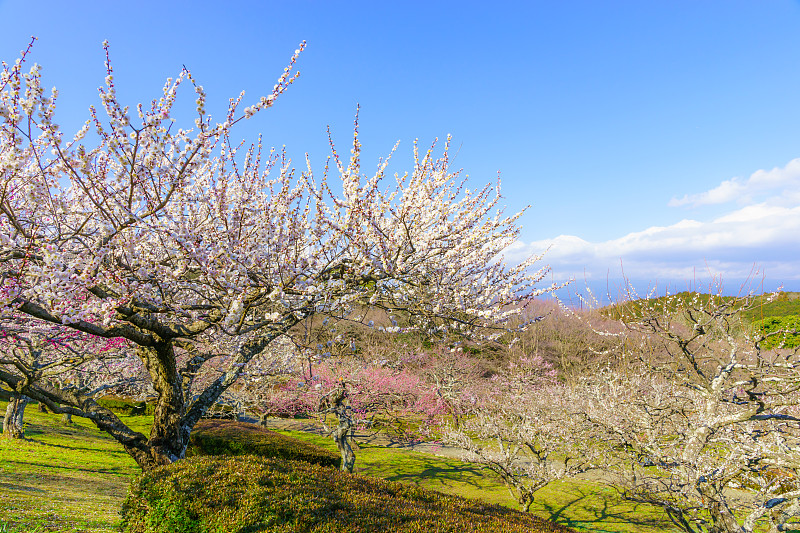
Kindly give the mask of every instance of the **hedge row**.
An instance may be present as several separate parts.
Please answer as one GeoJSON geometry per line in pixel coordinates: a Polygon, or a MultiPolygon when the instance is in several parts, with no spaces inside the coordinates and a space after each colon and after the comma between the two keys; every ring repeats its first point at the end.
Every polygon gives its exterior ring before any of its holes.
{"type": "Polygon", "coordinates": [[[254,424],[221,420],[200,420],[192,430],[186,456],[252,455],[304,461],[318,465],[339,468],[341,464],[341,457],[337,454],[314,445],[266,429],[254,424]]]}
{"type": "Polygon", "coordinates": [[[264,532],[363,533],[381,531],[439,533],[502,532],[507,533],[574,532],[568,528],[504,507],[444,494],[405,484],[351,474],[303,462],[251,456],[235,457],[193,457],[144,473],[133,482],[122,509],[124,533],[249,533],[264,532]]]}

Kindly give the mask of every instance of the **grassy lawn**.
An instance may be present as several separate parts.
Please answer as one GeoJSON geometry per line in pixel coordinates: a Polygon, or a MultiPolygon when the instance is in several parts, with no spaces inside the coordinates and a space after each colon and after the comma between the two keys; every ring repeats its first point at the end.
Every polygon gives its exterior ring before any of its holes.
{"type": "MultiPolygon", "coordinates": [[[[39,413],[34,405],[26,409],[27,441],[0,440],[0,533],[45,532],[103,532],[118,531],[120,506],[126,494],[128,483],[140,470],[115,441],[86,421],[79,419],[71,426],[61,426],[59,416],[39,413]]],[[[600,485],[576,481],[556,484],[541,490],[532,510],[535,514],[581,531],[612,533],[662,533],[675,530],[659,511],[621,501],[613,491],[600,485]]],[[[356,469],[361,473],[418,485],[448,493],[477,498],[518,508],[505,487],[477,466],[426,454],[363,445],[357,453],[356,469]]],[[[335,446],[329,439],[302,432],[282,432],[334,450],[335,446]]],[[[150,418],[143,417],[122,417],[138,431],[146,432],[150,418]]]]}
{"type": "MultiPolygon", "coordinates": [[[[660,533],[677,531],[659,509],[622,501],[613,490],[602,485],[579,481],[555,483],[539,491],[536,502],[530,511],[541,517],[580,531],[607,533],[660,533]]],[[[480,498],[491,503],[496,503],[519,509],[518,505],[503,484],[496,481],[491,474],[483,470],[479,466],[452,459],[447,459],[427,454],[363,445],[356,452],[356,472],[401,482],[413,483],[426,488],[471,498],[480,498]]],[[[280,432],[336,451],[335,445],[330,439],[309,433],[293,431],[280,432]]]]}
{"type": "MultiPolygon", "coordinates": [[[[0,509],[4,510],[0,518],[0,533],[8,531],[31,532],[99,532],[118,531],[120,505],[126,494],[129,482],[139,471],[138,466],[114,440],[85,420],[75,418],[75,423],[69,426],[60,425],[60,415],[42,414],[33,405],[26,409],[26,441],[17,441],[0,438],[0,509]]],[[[126,421],[140,431],[148,431],[148,420],[143,417],[126,417],[126,421]]],[[[0,409],[5,410],[5,404],[0,402],[0,409]]]]}

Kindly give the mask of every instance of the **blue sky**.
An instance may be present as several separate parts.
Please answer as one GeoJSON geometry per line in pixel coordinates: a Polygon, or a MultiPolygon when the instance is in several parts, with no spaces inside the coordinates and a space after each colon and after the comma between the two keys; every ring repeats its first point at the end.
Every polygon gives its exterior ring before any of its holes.
{"type": "Polygon", "coordinates": [[[579,278],[574,287],[580,290],[585,278],[599,292],[618,286],[624,274],[638,284],[684,288],[694,279],[705,283],[711,274],[723,276],[727,292],[735,292],[756,264],[756,287],[800,289],[800,55],[800,0],[651,1],[404,2],[149,2],[36,1],[34,14],[28,1],[0,0],[0,59],[12,62],[33,34],[38,37],[31,60],[43,64],[46,83],[60,88],[59,120],[70,131],[84,120],[104,76],[102,39],[109,39],[119,95],[132,105],[156,97],[166,77],[176,75],[184,63],[209,93],[210,111],[219,117],[228,98],[245,89],[248,102],[268,93],[295,47],[305,38],[309,45],[297,64],[302,76],[272,109],[238,131],[246,139],[263,131],[267,145],[284,146],[300,168],[306,151],[320,169],[328,153],[326,125],[343,148],[348,143],[357,103],[361,106],[360,127],[366,162],[376,161],[400,141],[393,169],[409,169],[414,138],[425,145],[451,133],[458,153],[455,161],[477,186],[493,180],[499,170],[509,212],[532,206],[523,217],[521,240],[508,254],[511,259],[552,246],[545,259],[554,268],[554,279],[579,278]]]}

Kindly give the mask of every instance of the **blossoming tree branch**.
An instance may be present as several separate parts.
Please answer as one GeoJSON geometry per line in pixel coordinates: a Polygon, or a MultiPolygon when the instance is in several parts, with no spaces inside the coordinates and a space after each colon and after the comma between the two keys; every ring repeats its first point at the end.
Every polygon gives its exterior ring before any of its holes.
{"type": "Polygon", "coordinates": [[[226,115],[217,123],[206,111],[206,93],[185,67],[149,105],[126,106],[119,101],[106,42],[106,74],[98,108],[90,107],[87,122],[74,136],[65,136],[56,122],[57,90],[45,90],[39,65],[29,67],[30,45],[13,64],[3,64],[0,82],[0,304],[5,312],[105,339],[123,338],[146,368],[157,398],[150,437],[132,430],[90,396],[63,389],[47,377],[14,365],[0,365],[0,382],[56,411],[88,418],[119,441],[144,470],[182,458],[193,426],[254,358],[263,356],[274,339],[290,334],[300,321],[316,314],[357,321],[371,306],[404,316],[413,327],[435,335],[489,335],[517,312],[515,304],[534,295],[547,268],[531,269],[536,257],[509,268],[502,260],[502,251],[517,238],[519,213],[508,217],[499,206],[499,185],[473,190],[449,166],[447,143],[439,156],[415,146],[413,170],[388,178],[386,159],[370,177],[362,172],[357,122],[349,161],[333,154],[321,175],[314,175],[310,161],[303,172],[295,172],[285,154],[264,148],[259,138],[250,144],[233,140],[234,126],[270,108],[297,77],[294,66],[305,44],[297,49],[270,93],[245,107],[244,93],[230,100],[226,115]],[[172,114],[180,91],[193,91],[197,109],[194,123],[179,128],[172,114]],[[193,377],[222,364],[223,368],[197,387],[193,377]]]}

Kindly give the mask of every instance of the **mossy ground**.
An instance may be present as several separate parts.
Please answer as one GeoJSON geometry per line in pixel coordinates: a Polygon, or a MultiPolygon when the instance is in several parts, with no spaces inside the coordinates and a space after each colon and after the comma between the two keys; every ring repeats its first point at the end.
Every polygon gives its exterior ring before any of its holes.
{"type": "MultiPolygon", "coordinates": [[[[77,419],[73,426],[62,426],[57,415],[39,413],[33,404],[26,411],[28,441],[0,441],[0,507],[6,511],[0,516],[0,533],[59,532],[82,533],[117,532],[121,519],[119,512],[130,482],[141,470],[114,440],[85,420],[77,419]]],[[[540,491],[532,510],[536,515],[580,531],[610,533],[663,533],[675,530],[658,510],[621,501],[613,491],[600,485],[577,481],[554,484],[540,491]]],[[[431,489],[518,508],[506,488],[477,466],[427,454],[363,445],[357,452],[356,471],[392,481],[400,481],[431,489]]],[[[303,432],[283,432],[334,451],[336,446],[327,438],[303,432]]],[[[150,418],[143,416],[123,417],[127,423],[146,434],[150,418]]]]}

